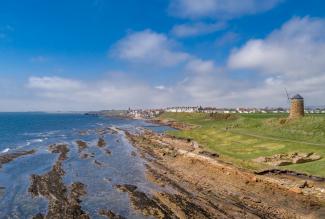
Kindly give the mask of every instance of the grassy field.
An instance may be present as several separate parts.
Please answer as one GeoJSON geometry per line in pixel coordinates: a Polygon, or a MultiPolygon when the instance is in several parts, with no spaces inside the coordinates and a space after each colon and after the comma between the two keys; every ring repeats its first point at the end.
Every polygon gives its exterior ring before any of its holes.
{"type": "Polygon", "coordinates": [[[207,114],[195,113],[191,114],[187,113],[164,113],[159,117],[199,126],[197,128],[187,131],[171,131],[170,134],[181,137],[192,138],[208,150],[216,152],[223,156],[222,158],[235,164],[242,167],[254,170],[260,170],[268,167],[267,166],[253,162],[252,159],[262,156],[268,156],[281,153],[302,152],[313,152],[322,156],[323,158],[317,161],[303,164],[297,164],[286,166],[280,168],[292,170],[325,177],[325,115],[319,115],[307,116],[299,120],[286,122],[287,115],[283,114],[258,114],[236,115],[228,118],[218,117],[212,117],[207,114]]]}

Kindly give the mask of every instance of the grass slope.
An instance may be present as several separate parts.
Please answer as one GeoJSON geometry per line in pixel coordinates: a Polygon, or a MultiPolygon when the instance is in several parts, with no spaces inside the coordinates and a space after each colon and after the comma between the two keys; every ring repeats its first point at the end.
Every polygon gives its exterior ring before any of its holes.
{"type": "Polygon", "coordinates": [[[262,156],[268,156],[281,153],[300,152],[313,152],[321,155],[323,159],[313,162],[301,164],[290,165],[282,168],[325,177],[325,116],[307,116],[299,120],[289,122],[285,122],[286,114],[259,114],[237,115],[238,118],[231,118],[227,119],[221,118],[213,118],[209,115],[200,113],[163,113],[160,118],[168,119],[190,124],[198,125],[200,127],[187,131],[171,131],[170,134],[181,137],[192,138],[208,150],[221,154],[224,159],[242,167],[254,170],[260,170],[268,167],[251,161],[253,159],[262,156]]]}

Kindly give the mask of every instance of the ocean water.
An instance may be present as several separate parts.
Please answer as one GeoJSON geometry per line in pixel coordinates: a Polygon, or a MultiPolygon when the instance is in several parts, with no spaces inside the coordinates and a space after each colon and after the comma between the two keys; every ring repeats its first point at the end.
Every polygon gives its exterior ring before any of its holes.
{"type": "Polygon", "coordinates": [[[38,213],[46,213],[48,204],[46,199],[41,197],[34,198],[27,192],[30,184],[30,174],[44,174],[50,170],[58,155],[48,152],[48,146],[55,143],[65,143],[69,145],[68,159],[64,161],[63,166],[66,173],[64,177],[65,184],[69,185],[75,182],[83,182],[86,186],[87,194],[82,199],[82,208],[89,213],[92,218],[101,218],[98,214],[99,209],[106,209],[111,210],[128,218],[145,218],[130,208],[129,198],[127,194],[116,191],[114,184],[132,184],[138,186],[141,191],[148,192],[159,188],[147,181],[144,174],[144,161],[138,156],[131,156],[131,152],[136,150],[126,139],[122,131],[117,134],[107,133],[104,137],[108,148],[113,154],[109,156],[96,146],[99,136],[97,130],[106,127],[116,127],[137,132],[141,128],[148,128],[158,132],[162,132],[171,128],[152,124],[143,121],[115,118],[108,118],[92,116],[87,116],[80,114],[23,113],[0,113],[0,156],[19,150],[25,150],[36,149],[36,154],[21,157],[7,164],[2,165],[0,169],[0,218],[30,218],[38,213]],[[95,154],[95,158],[89,159],[81,159],[75,140],[82,140],[87,142],[89,146],[86,151],[95,154]],[[103,164],[99,167],[94,164],[94,159],[103,164]],[[88,133],[81,136],[80,131],[88,133]]]}

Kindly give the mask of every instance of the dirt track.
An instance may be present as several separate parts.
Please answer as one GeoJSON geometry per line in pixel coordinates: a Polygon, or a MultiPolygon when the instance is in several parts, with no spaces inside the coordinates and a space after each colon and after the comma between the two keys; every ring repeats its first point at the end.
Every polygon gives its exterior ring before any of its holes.
{"type": "MultiPolygon", "coordinates": [[[[292,177],[263,176],[233,167],[218,160],[202,154],[202,149],[194,148],[192,143],[185,140],[175,139],[168,136],[160,135],[148,131],[140,135],[127,134],[128,139],[139,149],[141,156],[147,160],[147,178],[162,187],[169,189],[173,192],[156,192],[150,199],[148,206],[139,206],[138,201],[133,201],[134,208],[147,215],[151,215],[157,218],[325,218],[324,200],[325,184],[311,180],[306,181],[299,178],[292,177]]],[[[131,201],[135,200],[140,191],[134,189],[124,189],[130,196],[131,201]]]]}

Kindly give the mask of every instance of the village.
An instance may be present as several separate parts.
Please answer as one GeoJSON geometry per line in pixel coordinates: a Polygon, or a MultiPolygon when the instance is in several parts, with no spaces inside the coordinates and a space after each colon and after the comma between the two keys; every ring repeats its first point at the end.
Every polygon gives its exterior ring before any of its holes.
{"type": "MultiPolygon", "coordinates": [[[[178,107],[169,107],[162,109],[129,109],[127,112],[127,116],[136,119],[148,119],[156,117],[160,115],[165,112],[178,113],[205,113],[209,114],[213,113],[236,114],[288,114],[291,110],[288,108],[276,107],[254,108],[221,108],[213,107],[191,106],[183,106],[178,107]]],[[[304,114],[325,114],[325,107],[313,108],[306,107],[304,110],[304,114]]]]}

